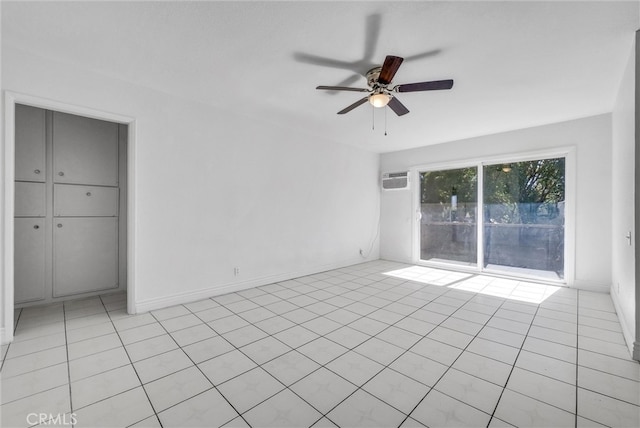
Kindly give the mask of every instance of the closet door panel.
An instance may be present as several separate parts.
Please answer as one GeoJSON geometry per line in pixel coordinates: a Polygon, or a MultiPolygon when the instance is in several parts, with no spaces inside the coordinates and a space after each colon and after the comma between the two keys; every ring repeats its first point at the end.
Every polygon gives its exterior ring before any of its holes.
{"type": "Polygon", "coordinates": [[[14,298],[16,303],[21,303],[45,299],[45,219],[41,218],[14,218],[14,225],[15,242],[14,255],[14,298]]]}
{"type": "Polygon", "coordinates": [[[18,180],[42,182],[46,181],[46,157],[45,110],[33,107],[20,105],[16,105],[15,118],[15,179],[18,180]]]}
{"type": "Polygon", "coordinates": [[[54,297],[66,296],[86,292],[118,288],[118,222],[116,217],[85,217],[83,218],[54,218],[53,257],[53,268],[54,272],[53,289],[54,297]]]}
{"type": "Polygon", "coordinates": [[[15,198],[14,215],[17,217],[42,217],[46,216],[46,189],[44,183],[22,182],[15,182],[15,198]]]}
{"type": "Polygon", "coordinates": [[[118,125],[114,123],[62,113],[53,112],[53,147],[54,183],[61,183],[112,186],[118,186],[118,125]]]}
{"type": "Polygon", "coordinates": [[[56,184],[54,187],[54,216],[73,216],[77,217],[110,216],[118,216],[118,188],[110,187],[85,186],[56,184]]]}

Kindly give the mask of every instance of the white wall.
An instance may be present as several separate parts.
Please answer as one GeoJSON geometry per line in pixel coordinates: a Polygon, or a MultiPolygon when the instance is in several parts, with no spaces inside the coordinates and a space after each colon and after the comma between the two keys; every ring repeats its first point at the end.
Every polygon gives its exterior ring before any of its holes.
{"type": "MultiPolygon", "coordinates": [[[[382,172],[406,170],[410,167],[511,154],[538,151],[570,146],[575,147],[576,169],[576,195],[575,281],[573,286],[591,290],[608,291],[611,281],[611,146],[611,114],[597,116],[565,122],[430,146],[409,150],[382,154],[380,163],[382,172]]],[[[407,262],[411,260],[411,224],[413,217],[410,196],[401,196],[386,191],[381,198],[381,211],[384,215],[381,224],[381,258],[407,262]]]]}
{"type": "MultiPolygon", "coordinates": [[[[0,313],[0,343],[4,343],[4,339],[7,335],[5,329],[13,326],[6,325],[12,321],[4,313],[6,300],[3,286],[0,290],[0,309],[3,313],[0,313]]],[[[0,93],[0,141],[3,141],[5,128],[4,121],[4,97],[0,93]]],[[[0,188],[0,215],[0,219],[4,220],[4,216],[5,206],[4,183],[0,183],[0,188]]],[[[0,287],[2,284],[2,278],[4,278],[4,264],[5,256],[4,245],[0,245],[0,287]]],[[[3,88],[3,80],[2,71],[3,67],[2,42],[2,33],[0,30],[0,88],[3,88]]],[[[0,150],[0,165],[4,170],[5,155],[4,145],[0,150]]],[[[4,227],[0,227],[0,242],[5,243],[4,227]]],[[[0,2],[0,24],[2,17],[2,2],[0,2]]],[[[4,224],[3,220],[0,224],[4,224]]]]}
{"type": "MultiPolygon", "coordinates": [[[[135,191],[136,197],[135,275],[136,303],[138,310],[146,310],[172,303],[360,262],[359,249],[368,250],[377,231],[379,206],[378,155],[315,138],[251,118],[113,79],[103,75],[5,46],[2,53],[3,73],[2,89],[136,118],[135,191]],[[234,267],[239,267],[240,275],[234,277],[234,267]]],[[[377,242],[368,259],[378,259],[377,242]]]]}
{"type": "Polygon", "coordinates": [[[635,62],[635,42],[631,50],[616,100],[612,116],[612,203],[611,207],[612,231],[612,278],[611,295],[617,310],[627,343],[632,346],[635,336],[635,230],[634,223],[635,214],[634,209],[635,185],[635,81],[636,77],[635,62]],[[633,238],[630,242],[626,237],[628,233],[633,238]]]}

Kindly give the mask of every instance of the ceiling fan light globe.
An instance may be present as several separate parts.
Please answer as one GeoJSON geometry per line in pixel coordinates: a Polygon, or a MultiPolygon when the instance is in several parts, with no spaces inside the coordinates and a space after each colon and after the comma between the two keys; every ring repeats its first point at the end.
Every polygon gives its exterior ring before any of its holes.
{"type": "Polygon", "coordinates": [[[385,107],[389,102],[391,97],[387,94],[383,93],[378,93],[370,95],[369,100],[370,104],[375,107],[378,108],[385,107]]]}

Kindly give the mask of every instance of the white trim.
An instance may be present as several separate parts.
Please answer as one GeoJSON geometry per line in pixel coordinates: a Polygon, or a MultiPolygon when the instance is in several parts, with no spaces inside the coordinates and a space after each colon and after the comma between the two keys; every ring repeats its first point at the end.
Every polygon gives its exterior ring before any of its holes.
{"type": "MultiPolygon", "coordinates": [[[[639,354],[634,357],[634,353],[640,350],[639,343],[635,342],[632,328],[628,325],[624,316],[617,316],[621,326],[623,336],[631,357],[637,359],[639,354]]],[[[612,285],[608,291],[610,294],[612,302],[613,302],[616,314],[622,314],[624,313],[618,301],[619,297],[615,292],[615,291],[612,285]]]]}
{"type": "Polygon", "coordinates": [[[256,287],[293,279],[325,271],[338,269],[363,263],[370,261],[375,259],[366,259],[358,258],[345,263],[335,263],[317,266],[298,271],[293,271],[288,273],[271,275],[240,282],[235,282],[214,287],[204,288],[197,290],[172,294],[160,297],[157,297],[135,302],[135,313],[142,313],[175,305],[188,303],[221,295],[240,291],[256,287]]]}
{"type": "Polygon", "coordinates": [[[477,244],[476,248],[477,254],[476,265],[476,269],[481,272],[484,270],[482,263],[477,263],[485,260],[485,250],[484,246],[485,240],[484,226],[485,222],[484,209],[481,209],[484,205],[479,202],[484,200],[484,181],[483,164],[478,164],[477,189],[476,216],[476,225],[482,225],[476,228],[476,240],[477,244]]]}
{"type": "Polygon", "coordinates": [[[3,234],[2,246],[4,269],[1,287],[4,318],[0,331],[2,343],[7,343],[13,340],[13,329],[6,326],[13,326],[14,312],[14,224],[13,217],[14,213],[15,147],[15,107],[17,103],[60,112],[74,114],[96,119],[110,121],[128,125],[128,184],[127,188],[128,200],[127,233],[128,262],[127,269],[127,290],[128,310],[134,307],[136,294],[135,267],[135,253],[136,223],[135,202],[136,198],[135,189],[136,119],[134,118],[81,106],[72,105],[57,101],[30,95],[4,90],[4,117],[5,128],[4,143],[4,177],[3,224],[2,228],[3,234]]]}
{"type": "Polygon", "coordinates": [[[599,283],[595,283],[587,281],[582,281],[578,280],[568,287],[570,288],[574,288],[578,290],[585,291],[593,292],[603,294],[609,294],[610,290],[610,285],[606,285],[599,283]]]}
{"type": "Polygon", "coordinates": [[[4,91],[6,96],[13,100],[13,104],[17,103],[58,112],[79,115],[90,118],[114,122],[124,124],[128,124],[135,121],[134,118],[91,108],[73,105],[57,101],[30,95],[8,91],[4,91]]]}
{"type": "Polygon", "coordinates": [[[421,252],[420,246],[421,220],[422,219],[420,203],[420,190],[421,186],[420,179],[420,170],[416,168],[411,168],[408,173],[412,177],[415,184],[411,189],[413,195],[411,208],[412,212],[411,219],[412,217],[412,227],[411,262],[414,264],[419,264],[421,252]]]}
{"type": "MultiPolygon", "coordinates": [[[[409,168],[410,174],[414,179],[412,206],[413,217],[412,234],[412,263],[417,264],[481,274],[495,275],[503,277],[518,278],[561,286],[575,287],[575,265],[576,189],[576,146],[566,146],[549,149],[534,151],[517,152],[492,156],[426,164],[415,165],[409,168]],[[539,278],[509,275],[507,272],[503,274],[483,269],[481,265],[465,267],[455,264],[427,262],[420,259],[420,183],[419,176],[420,172],[456,169],[474,167],[478,168],[478,205],[483,197],[483,188],[482,167],[486,165],[527,161],[531,160],[557,158],[555,157],[565,157],[565,212],[564,279],[559,281],[549,281],[539,278]]],[[[478,228],[478,260],[483,260],[482,247],[482,228],[478,228]]],[[[483,211],[478,208],[477,224],[483,224],[483,211]]],[[[592,288],[602,290],[599,285],[592,288]]]]}
{"type": "Polygon", "coordinates": [[[127,312],[130,314],[135,314],[135,304],[137,296],[136,277],[136,269],[137,265],[136,252],[137,233],[136,222],[137,215],[136,208],[136,176],[135,171],[137,148],[137,121],[131,120],[128,124],[127,151],[127,253],[127,312]]]}
{"type": "Polygon", "coordinates": [[[566,156],[568,153],[575,152],[575,146],[563,146],[542,150],[518,152],[514,152],[478,158],[468,158],[460,160],[440,162],[429,164],[418,164],[411,166],[409,170],[418,171],[431,171],[443,169],[451,169],[464,168],[480,164],[485,165],[516,162],[549,158],[561,156],[566,156]]]}
{"type": "Polygon", "coordinates": [[[564,261],[564,280],[569,287],[576,287],[576,258],[576,206],[577,198],[577,165],[576,146],[566,148],[565,155],[565,225],[564,232],[565,236],[564,261]]]}
{"type": "Polygon", "coordinates": [[[15,98],[12,94],[5,92],[4,119],[5,128],[4,143],[4,173],[3,216],[2,243],[3,263],[2,294],[3,314],[1,343],[10,343],[13,339],[14,311],[14,237],[13,233],[14,227],[14,204],[15,148],[14,141],[15,129],[15,98]]]}

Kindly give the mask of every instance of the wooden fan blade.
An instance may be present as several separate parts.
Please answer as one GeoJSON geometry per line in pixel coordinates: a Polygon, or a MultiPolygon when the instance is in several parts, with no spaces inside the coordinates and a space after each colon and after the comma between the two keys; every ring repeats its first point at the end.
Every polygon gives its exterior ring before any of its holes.
{"type": "Polygon", "coordinates": [[[316,87],[316,89],[321,90],[343,91],[364,92],[368,92],[371,90],[364,88],[358,88],[339,86],[329,86],[321,85],[316,87]]]}
{"type": "Polygon", "coordinates": [[[377,81],[381,84],[386,85],[390,83],[398,70],[403,61],[402,57],[388,55],[384,62],[377,81]]]}
{"type": "Polygon", "coordinates": [[[407,84],[398,85],[395,90],[399,92],[413,92],[422,91],[437,90],[441,90],[452,89],[454,81],[450,79],[448,80],[432,81],[407,84]]]}
{"type": "Polygon", "coordinates": [[[368,97],[364,97],[351,105],[340,111],[336,114],[345,114],[349,112],[359,106],[367,102],[368,101],[368,97]]]}
{"type": "Polygon", "coordinates": [[[396,97],[392,97],[387,105],[399,116],[405,115],[405,114],[409,113],[409,111],[396,97]]]}

